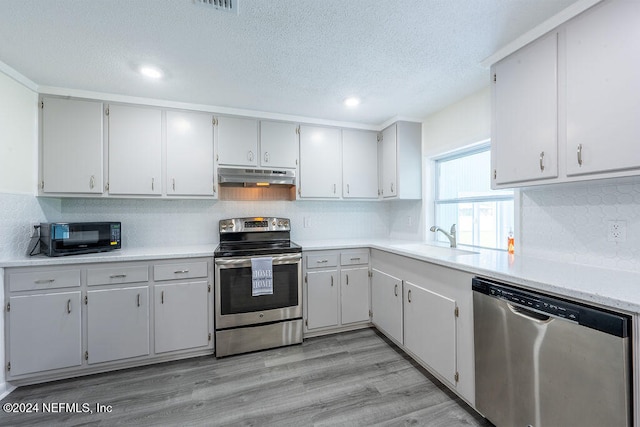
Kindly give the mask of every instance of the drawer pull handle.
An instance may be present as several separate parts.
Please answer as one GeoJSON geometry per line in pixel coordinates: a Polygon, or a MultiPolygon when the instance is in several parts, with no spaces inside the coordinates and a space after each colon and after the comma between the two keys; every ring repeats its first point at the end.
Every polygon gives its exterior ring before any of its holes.
{"type": "Polygon", "coordinates": [[[408,295],[407,293],[408,298],[408,302],[411,303],[411,290],[408,290],[408,295]]]}
{"type": "Polygon", "coordinates": [[[358,261],[362,259],[359,257],[355,257],[350,259],[352,261],[358,261]]]}
{"type": "Polygon", "coordinates": [[[189,270],[178,270],[173,272],[175,273],[173,274],[184,274],[189,273],[189,270]]]}
{"type": "Polygon", "coordinates": [[[333,288],[334,284],[334,279],[332,274],[331,279],[331,285],[333,288]]]}
{"type": "Polygon", "coordinates": [[[326,259],[322,259],[324,260],[318,260],[315,262],[320,263],[328,263],[328,260],[326,259]]]}
{"type": "Polygon", "coordinates": [[[395,284],[394,290],[394,294],[397,298],[398,294],[398,284],[395,284]]]}
{"type": "Polygon", "coordinates": [[[125,274],[112,274],[114,275],[110,275],[111,280],[112,279],[125,278],[128,276],[125,274]]]}
{"type": "Polygon", "coordinates": [[[52,283],[56,280],[54,279],[40,279],[35,281],[36,284],[41,284],[52,283]]]}
{"type": "Polygon", "coordinates": [[[138,292],[137,297],[137,307],[140,307],[140,295],[138,292]]]}
{"type": "Polygon", "coordinates": [[[539,161],[540,171],[543,172],[545,168],[544,163],[544,156],[545,154],[543,150],[540,154],[539,161]]]}
{"type": "Polygon", "coordinates": [[[582,166],[583,162],[582,157],[582,144],[579,144],[577,147],[577,161],[579,166],[582,166]]]}
{"type": "Polygon", "coordinates": [[[71,299],[68,299],[67,304],[67,313],[70,314],[71,312],[71,299]]]}
{"type": "Polygon", "coordinates": [[[349,283],[349,278],[348,274],[344,275],[346,276],[346,284],[348,287],[349,283]]]}
{"type": "Polygon", "coordinates": [[[164,304],[164,291],[161,291],[161,304],[164,304]]]}

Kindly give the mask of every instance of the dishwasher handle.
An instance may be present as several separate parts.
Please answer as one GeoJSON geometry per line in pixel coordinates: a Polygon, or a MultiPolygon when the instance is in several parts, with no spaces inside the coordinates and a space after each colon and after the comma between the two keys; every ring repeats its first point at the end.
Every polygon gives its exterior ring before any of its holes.
{"type": "Polygon", "coordinates": [[[506,304],[510,311],[516,315],[538,322],[543,323],[547,323],[553,320],[551,316],[545,315],[507,302],[506,304]]]}

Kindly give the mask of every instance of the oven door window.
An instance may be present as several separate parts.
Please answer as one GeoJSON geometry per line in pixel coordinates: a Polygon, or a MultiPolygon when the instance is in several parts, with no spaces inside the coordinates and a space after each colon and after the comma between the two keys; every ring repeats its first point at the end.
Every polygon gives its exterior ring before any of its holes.
{"type": "Polygon", "coordinates": [[[220,270],[220,294],[221,314],[225,315],[269,310],[297,306],[299,298],[298,291],[298,264],[282,264],[273,266],[273,295],[252,296],[252,272],[250,267],[234,268],[225,268],[220,270]]]}

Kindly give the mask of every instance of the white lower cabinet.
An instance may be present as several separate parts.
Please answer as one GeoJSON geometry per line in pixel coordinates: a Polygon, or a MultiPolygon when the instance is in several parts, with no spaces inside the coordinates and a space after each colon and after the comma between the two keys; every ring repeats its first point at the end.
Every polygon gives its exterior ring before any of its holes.
{"type": "Polygon", "coordinates": [[[80,290],[54,293],[18,296],[9,297],[9,305],[6,312],[8,323],[7,369],[9,376],[14,376],[63,368],[78,367],[82,365],[81,319],[80,290]]]}
{"type": "Polygon", "coordinates": [[[363,267],[341,269],[341,278],[340,282],[341,286],[341,321],[342,325],[360,322],[368,322],[370,318],[369,313],[370,309],[369,296],[369,266],[363,267]]]}
{"type": "Polygon", "coordinates": [[[402,294],[402,280],[399,278],[379,270],[374,267],[372,270],[371,291],[372,323],[386,335],[400,345],[403,345],[403,317],[402,294]]]}
{"type": "Polygon", "coordinates": [[[308,303],[307,307],[306,326],[309,330],[334,326],[338,326],[338,270],[334,270],[307,272],[307,299],[308,303]]]}
{"type": "Polygon", "coordinates": [[[207,321],[210,308],[208,294],[209,285],[207,281],[155,285],[155,352],[160,353],[198,347],[207,346],[211,339],[207,321]]]}
{"type": "Polygon", "coordinates": [[[213,295],[211,291],[213,258],[188,258],[157,261],[115,262],[38,267],[17,267],[4,269],[4,290],[7,300],[5,308],[5,355],[7,380],[17,385],[29,384],[95,373],[116,368],[125,368],[180,358],[213,354],[213,295]]]}
{"type": "Polygon", "coordinates": [[[304,296],[305,336],[313,336],[362,327],[370,324],[369,269],[369,249],[356,249],[355,250],[309,251],[304,253],[304,274],[305,280],[303,292],[304,296]]]}
{"type": "Polygon", "coordinates": [[[106,289],[87,291],[87,362],[92,364],[141,356],[149,354],[149,340],[150,336],[149,323],[149,286],[145,285],[118,289],[106,289]]]}
{"type": "Polygon", "coordinates": [[[452,299],[426,289],[409,282],[404,282],[404,345],[408,350],[451,383],[455,385],[456,361],[456,302],[452,299]]]}
{"type": "Polygon", "coordinates": [[[444,383],[473,406],[475,402],[473,322],[473,301],[471,283],[473,275],[445,267],[373,249],[371,253],[372,279],[372,315],[374,325],[403,348],[406,352],[444,383]]]}

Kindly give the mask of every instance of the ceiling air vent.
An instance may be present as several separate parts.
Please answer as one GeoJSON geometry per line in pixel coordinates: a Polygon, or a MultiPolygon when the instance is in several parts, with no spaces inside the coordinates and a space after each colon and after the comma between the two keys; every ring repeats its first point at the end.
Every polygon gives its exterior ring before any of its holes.
{"type": "Polygon", "coordinates": [[[238,15],[238,4],[239,0],[193,0],[195,4],[204,6],[212,8],[218,10],[235,14],[238,15]]]}

